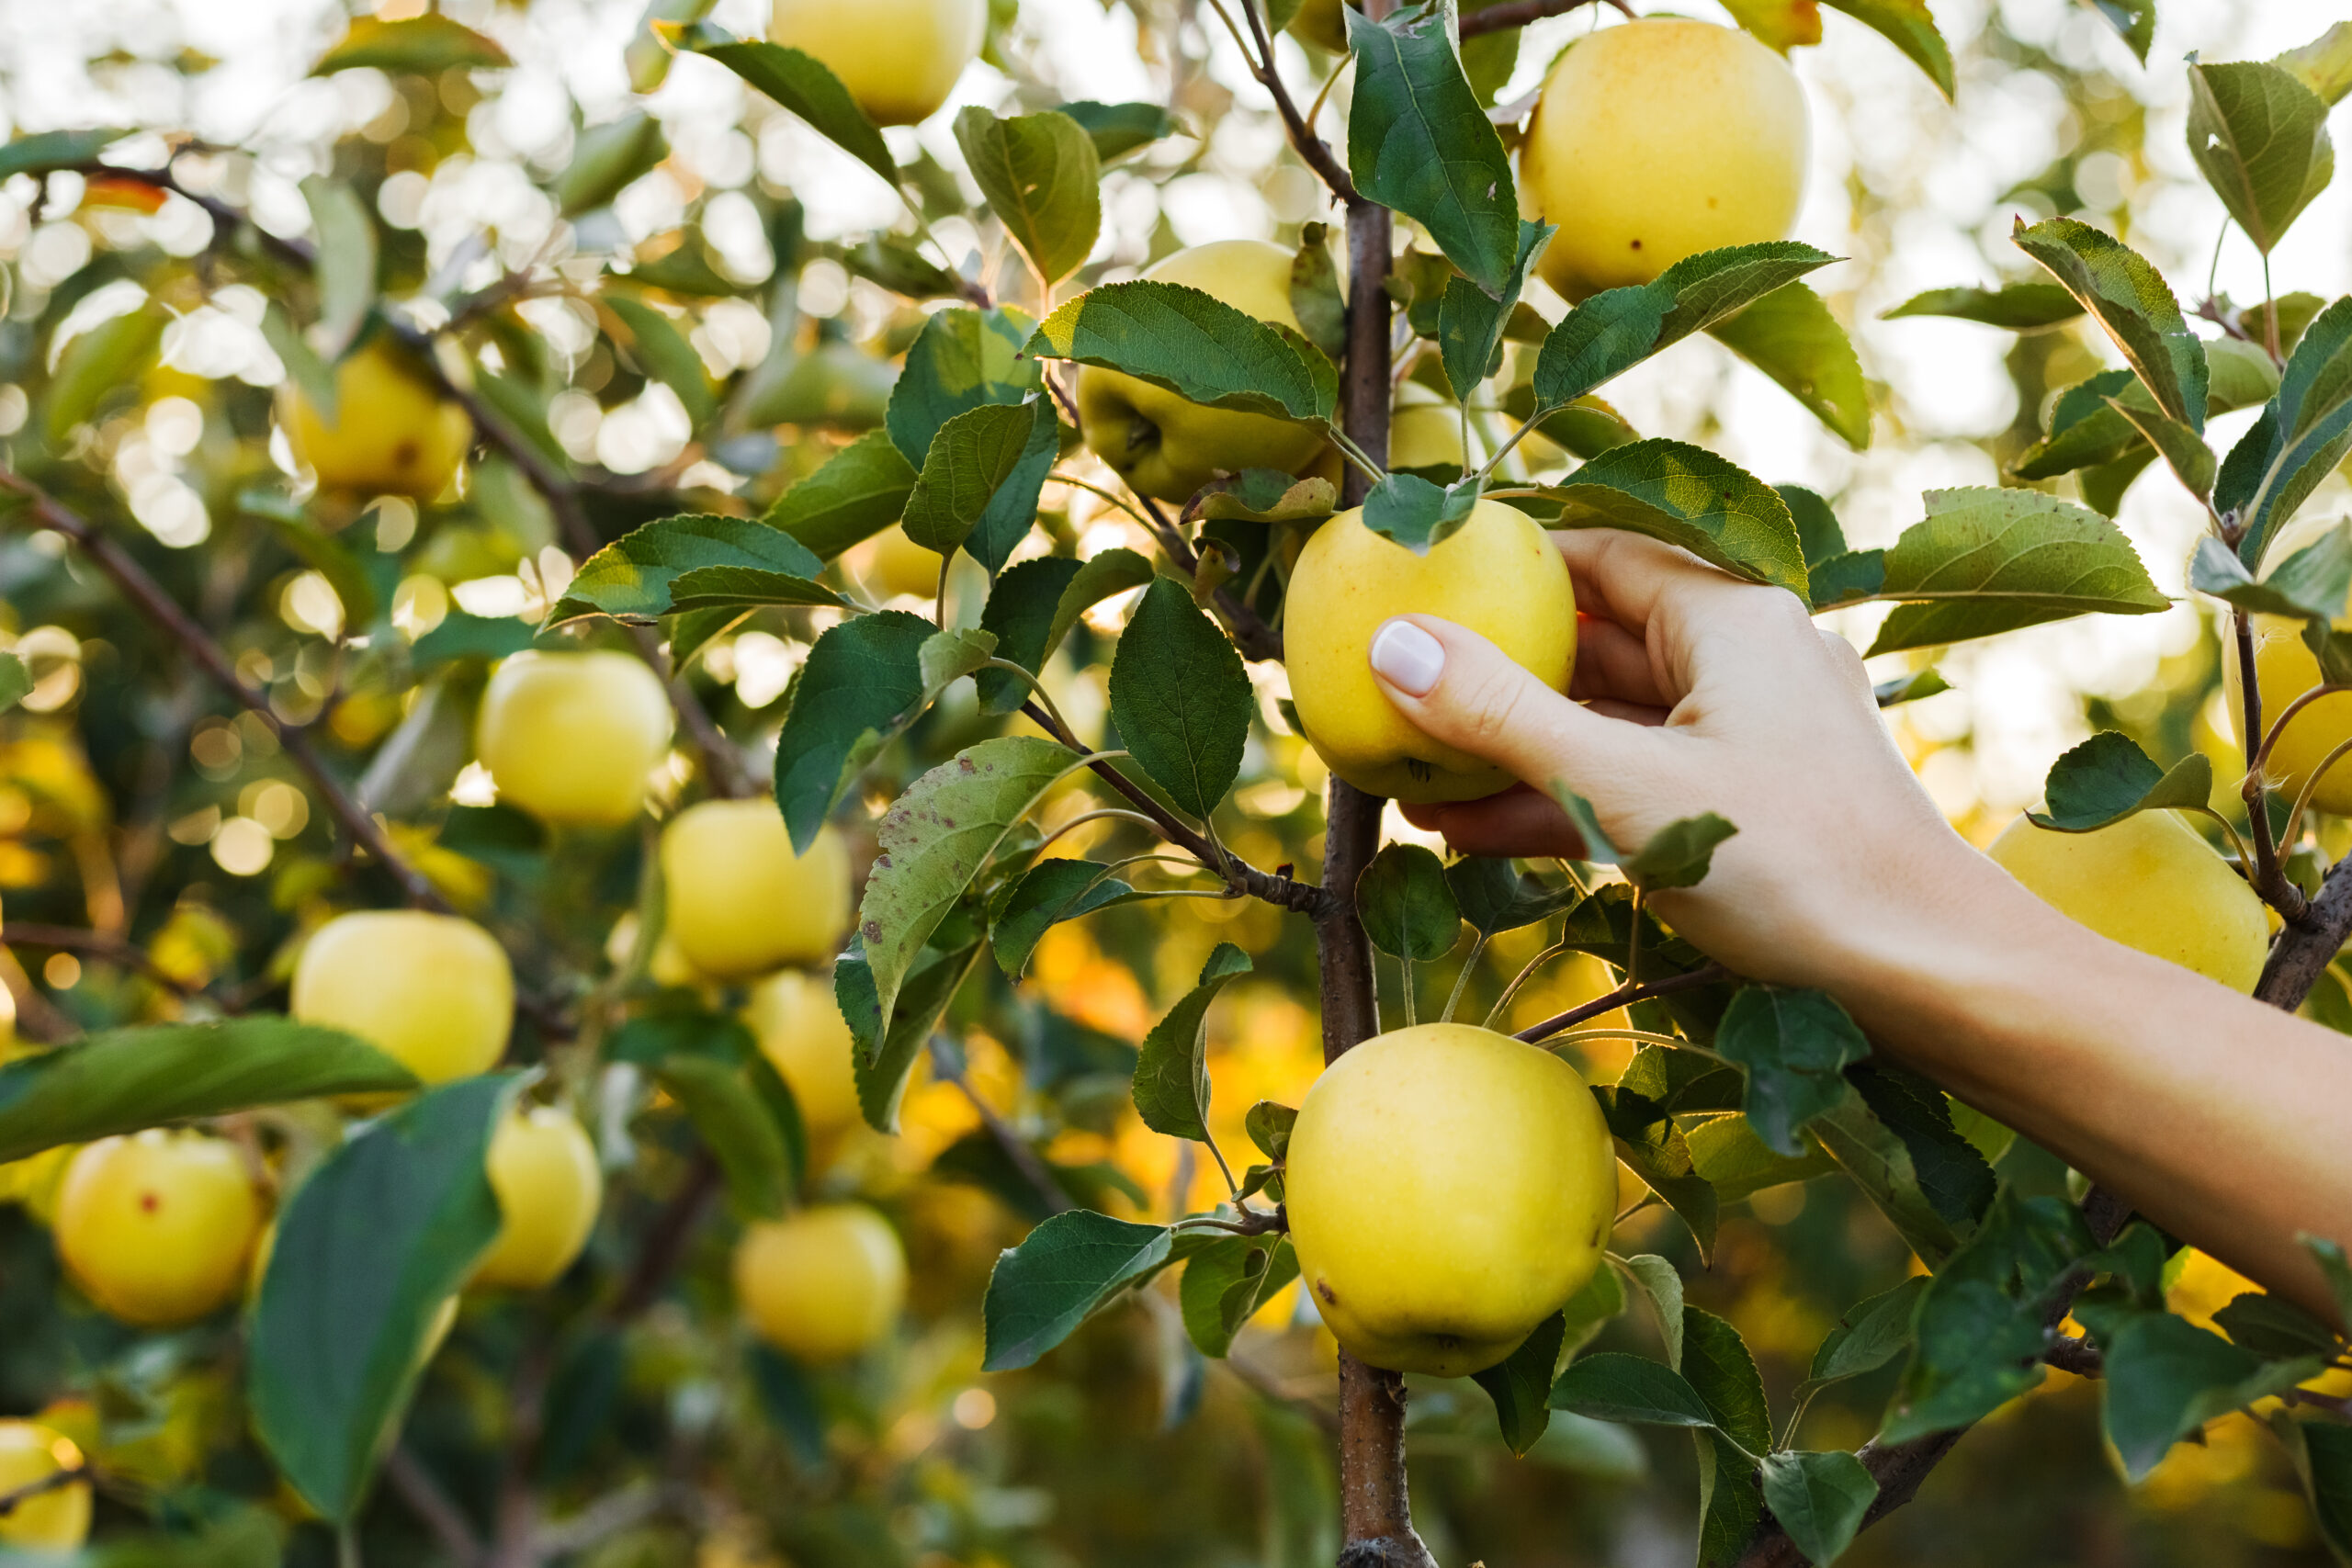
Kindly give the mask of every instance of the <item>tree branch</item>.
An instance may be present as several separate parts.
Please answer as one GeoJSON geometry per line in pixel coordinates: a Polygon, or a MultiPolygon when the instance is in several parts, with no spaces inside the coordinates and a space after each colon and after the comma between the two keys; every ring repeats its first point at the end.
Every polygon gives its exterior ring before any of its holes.
{"type": "Polygon", "coordinates": [[[1258,51],[1258,58],[1250,62],[1256,80],[1271,93],[1293,146],[1306,164],[1320,177],[1336,199],[1351,205],[1361,199],[1349,173],[1328,144],[1313,130],[1298,109],[1274,63],[1273,51],[1257,0],[1239,0],[1258,51]]]}
{"type": "MultiPolygon", "coordinates": [[[[2255,891],[2279,914],[2290,929],[2305,924],[2309,919],[2306,896],[2285,874],[2273,837],[2267,808],[2266,780],[2258,761],[2249,769],[2242,787],[2252,831],[2255,863],[2247,872],[2255,891]]],[[[2245,731],[2249,745],[2258,744],[2254,738],[2264,735],[2250,614],[2233,606],[2231,613],[2234,649],[2243,687],[2245,731]]]]}
{"type": "Polygon", "coordinates": [[[273,710],[266,694],[242,679],[221,646],[175,603],[123,547],[20,473],[0,467],[0,487],[27,499],[32,522],[68,539],[127,596],[140,612],[178,643],[223,693],[253,714],[270,729],[283,751],[318,792],[351,840],[395,878],[412,905],[444,913],[453,912],[449,904],[422,874],[397,852],[376,819],[362,808],[348,789],[328,771],[303,728],[282,721],[273,710]]]}
{"type": "Polygon", "coordinates": [[[1060,1213],[1075,1206],[1037,1152],[971,1085],[962,1068],[934,1038],[928,1045],[935,1075],[955,1086],[971,1105],[986,1130],[1051,1213],[1060,1213]]]}
{"type": "Polygon", "coordinates": [[[1516,1038],[1535,1044],[1577,1024],[1634,1003],[1725,981],[1732,976],[1723,965],[1712,963],[1682,975],[1645,984],[1622,986],[1613,991],[1518,1032],[1516,1038]]]}
{"type": "Polygon", "coordinates": [[[1636,15],[1626,0],[1512,0],[1509,3],[1492,6],[1460,15],[1456,37],[1464,40],[1488,33],[1521,28],[1539,20],[1563,15],[1594,3],[1608,4],[1630,18],[1636,15]]]}
{"type": "Polygon", "coordinates": [[[721,1173],[718,1162],[707,1147],[698,1146],[681,1185],[647,1228],[637,1258],[607,1311],[608,1320],[620,1324],[634,1318],[657,1301],[683,1259],[692,1235],[719,1189],[721,1173]]]}
{"type": "MultiPolygon", "coordinates": [[[[1213,602],[1244,657],[1254,661],[1280,660],[1283,650],[1281,636],[1227,588],[1218,587],[1212,595],[1213,602]]],[[[1175,525],[1151,498],[1136,497],[1152,523],[1152,531],[1170,560],[1189,576],[1196,576],[1200,567],[1199,558],[1175,525]]]]}
{"type": "Polygon", "coordinates": [[[460,1568],[473,1568],[482,1561],[482,1541],[460,1509],[407,1446],[395,1446],[385,1457],[380,1471],[390,1488],[415,1517],[427,1527],[447,1556],[460,1568]]]}
{"type": "Polygon", "coordinates": [[[0,1519],[5,1519],[21,1505],[50,1493],[62,1490],[77,1483],[87,1483],[91,1478],[91,1468],[87,1463],[62,1467],[37,1480],[0,1493],[0,1519]]]}
{"type": "Polygon", "coordinates": [[[184,998],[203,995],[203,988],[173,975],[160,966],[150,953],[125,939],[96,931],[50,925],[16,922],[0,925],[0,946],[27,946],[89,955],[94,958],[134,968],[150,980],[184,998]]]}

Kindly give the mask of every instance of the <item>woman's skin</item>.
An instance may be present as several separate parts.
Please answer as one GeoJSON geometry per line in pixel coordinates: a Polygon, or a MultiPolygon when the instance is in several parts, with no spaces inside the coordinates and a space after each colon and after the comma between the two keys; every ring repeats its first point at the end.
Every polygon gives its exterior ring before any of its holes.
{"type": "MultiPolygon", "coordinates": [[[[2063,1157],[2165,1229],[2332,1322],[2339,1317],[2330,1290],[2297,1235],[2352,1239],[2352,1040],[2095,934],[2051,908],[1956,834],[1927,797],[1884,730],[1860,657],[1783,592],[1739,582],[1671,548],[1635,536],[1598,531],[1555,535],[1576,581],[1581,643],[1569,697],[1552,692],[1472,631],[1430,616],[1385,623],[1367,651],[1387,696],[1423,730],[1539,786],[1557,784],[1587,798],[1614,842],[1637,846],[1668,822],[1712,809],[1737,826],[1698,887],[1655,895],[1653,907],[1675,930],[1744,976],[1830,991],[1886,1051],[2063,1157]]],[[[1406,807],[1408,818],[1472,855],[1576,856],[1583,846],[1563,814],[1540,789],[1521,788],[1479,802],[1406,807]]]]}

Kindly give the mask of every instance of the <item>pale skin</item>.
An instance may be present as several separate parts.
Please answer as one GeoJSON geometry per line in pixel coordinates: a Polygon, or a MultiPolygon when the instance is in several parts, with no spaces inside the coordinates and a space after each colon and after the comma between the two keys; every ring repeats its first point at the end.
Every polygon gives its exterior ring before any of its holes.
{"type": "MultiPolygon", "coordinates": [[[[1679,932],[1743,976],[1833,993],[1885,1052],[2058,1155],[2168,1231],[2332,1322],[2338,1316],[2324,1279],[2295,1237],[2305,1233],[2352,1245],[2352,1162],[2343,1152],[2352,1116],[2352,1040],[2091,932],[2052,909],[1948,827],[1891,741],[1853,647],[1814,625],[1788,592],[1739,582],[1671,548],[1631,535],[1584,531],[1558,536],[1584,618],[1571,693],[1554,694],[1472,631],[1430,616],[1400,616],[1376,631],[1368,655],[1388,699],[1425,731],[1539,786],[1556,781],[1589,800],[1612,840],[1636,846],[1670,820],[1713,810],[1737,825],[1699,887],[1655,895],[1654,908],[1679,932]]],[[[1482,801],[1407,807],[1408,818],[1466,854],[1574,857],[1582,841],[1545,794],[1523,787],[1482,801]]]]}

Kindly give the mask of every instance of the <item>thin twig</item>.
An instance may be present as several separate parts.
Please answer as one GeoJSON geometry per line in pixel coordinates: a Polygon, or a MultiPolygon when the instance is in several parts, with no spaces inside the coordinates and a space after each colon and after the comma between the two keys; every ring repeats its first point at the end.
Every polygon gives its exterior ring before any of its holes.
{"type": "Polygon", "coordinates": [[[438,1540],[444,1552],[461,1568],[471,1568],[481,1562],[484,1547],[472,1524],[412,1451],[404,1446],[396,1446],[384,1457],[382,1473],[390,1489],[438,1540]]]}
{"type": "MultiPolygon", "coordinates": [[[[1254,661],[1279,660],[1283,652],[1281,636],[1227,589],[1220,586],[1211,598],[1244,657],[1254,661]]],[[[1185,540],[1181,531],[1153,500],[1138,497],[1148,515],[1149,528],[1170,560],[1189,578],[1197,576],[1201,564],[1197,554],[1185,540]]]]}
{"type": "Polygon", "coordinates": [[[1608,4],[1630,18],[1636,15],[1626,0],[1514,0],[1461,15],[1456,36],[1464,40],[1484,34],[1524,27],[1533,22],[1566,14],[1594,3],[1608,4]]]}
{"type": "Polygon", "coordinates": [[[611,1321],[621,1324],[636,1317],[658,1299],[683,1259],[693,1233],[718,1190],[721,1173],[717,1161],[707,1147],[699,1147],[677,1190],[647,1227],[637,1259],[606,1313],[611,1321]]]}
{"type": "Polygon", "coordinates": [[[1515,1037],[1534,1044],[1581,1022],[1635,1003],[1728,980],[1731,973],[1720,964],[1710,964],[1690,972],[1654,982],[1626,986],[1517,1032],[1515,1037]]]}
{"type": "Polygon", "coordinates": [[[88,955],[96,959],[135,968],[146,977],[182,997],[203,995],[203,987],[168,972],[146,950],[121,937],[62,926],[12,922],[0,926],[0,946],[26,946],[88,955]]]}
{"type": "Polygon", "coordinates": [[[87,1483],[91,1478],[91,1467],[85,1463],[64,1466],[37,1480],[0,1494],[0,1518],[6,1518],[21,1505],[42,1495],[79,1483],[87,1483]]]}
{"type": "Polygon", "coordinates": [[[936,1037],[930,1042],[929,1052],[935,1075],[955,1086],[964,1096],[1002,1153],[1037,1195],[1049,1214],[1063,1213],[1076,1206],[1037,1152],[973,1087],[949,1050],[944,1049],[936,1037]]]}
{"type": "MultiPolygon", "coordinates": [[[[2248,809],[2256,861],[2248,876],[2254,890],[2292,927],[2308,921],[2308,898],[2283,871],[2268,817],[2265,778],[2260,767],[2250,767],[2241,791],[2248,809]]],[[[2242,608],[2232,607],[2232,618],[2235,650],[2239,664],[2244,708],[2244,734],[2249,738],[2262,734],[2261,707],[2250,615],[2242,608]]]]}
{"type": "Polygon", "coordinates": [[[1301,114],[1273,62],[1273,51],[1257,0],[1238,0],[1257,46],[1257,58],[1249,62],[1254,76],[1272,96],[1294,147],[1303,161],[1321,178],[1335,198],[1347,204],[1360,199],[1347,168],[1301,114]]]}

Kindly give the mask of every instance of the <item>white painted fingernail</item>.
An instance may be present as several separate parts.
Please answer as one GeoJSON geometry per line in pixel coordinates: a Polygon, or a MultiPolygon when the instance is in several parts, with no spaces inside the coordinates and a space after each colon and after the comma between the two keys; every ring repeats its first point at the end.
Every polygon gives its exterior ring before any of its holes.
{"type": "Polygon", "coordinates": [[[1445,657],[1442,644],[1419,626],[1403,619],[1390,619],[1379,628],[1370,645],[1369,659],[1374,669],[1393,684],[1416,698],[1427,695],[1442,676],[1445,657]]]}

